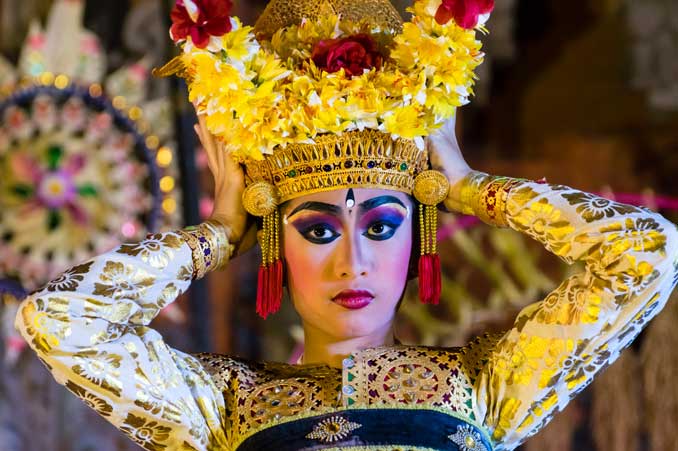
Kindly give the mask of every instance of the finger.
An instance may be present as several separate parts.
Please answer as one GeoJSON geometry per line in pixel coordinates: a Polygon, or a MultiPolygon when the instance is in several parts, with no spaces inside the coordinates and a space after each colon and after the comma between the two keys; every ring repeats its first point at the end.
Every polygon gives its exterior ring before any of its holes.
{"type": "Polygon", "coordinates": [[[216,162],[214,157],[205,144],[205,139],[202,130],[198,124],[194,125],[194,129],[198,137],[205,152],[207,157],[207,161],[210,172],[214,174],[216,162]]]}
{"type": "Polygon", "coordinates": [[[206,119],[204,115],[198,115],[198,122],[200,129],[200,134],[202,137],[202,143],[206,150],[212,154],[212,155],[216,155],[216,144],[214,138],[212,134],[208,129],[206,123],[206,119]]]}
{"type": "Polygon", "coordinates": [[[227,181],[235,183],[242,184],[244,180],[244,173],[241,165],[235,159],[230,151],[226,150],[225,146],[222,145],[220,149],[221,159],[222,164],[224,169],[224,176],[227,181]]]}
{"type": "Polygon", "coordinates": [[[228,169],[225,162],[225,151],[223,143],[220,140],[216,145],[216,160],[219,167],[220,174],[223,178],[227,173],[228,169]]]}

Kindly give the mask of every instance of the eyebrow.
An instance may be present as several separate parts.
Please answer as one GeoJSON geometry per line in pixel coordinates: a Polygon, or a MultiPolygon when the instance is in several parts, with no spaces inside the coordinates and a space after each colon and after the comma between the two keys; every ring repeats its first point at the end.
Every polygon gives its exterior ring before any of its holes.
{"type": "Polygon", "coordinates": [[[385,204],[394,203],[399,205],[406,209],[406,207],[401,200],[394,196],[389,195],[385,195],[369,199],[359,204],[359,210],[363,213],[377,207],[385,204]]]}
{"type": "Polygon", "coordinates": [[[341,213],[341,208],[335,205],[321,202],[309,201],[310,202],[305,202],[296,207],[287,217],[291,217],[297,213],[303,210],[310,210],[319,212],[324,213],[328,213],[335,216],[339,216],[341,213]]]}
{"type": "MultiPolygon", "coordinates": [[[[340,216],[342,211],[340,207],[335,205],[322,202],[312,201],[301,203],[289,213],[288,218],[303,210],[310,210],[330,214],[336,216],[340,216]]],[[[401,200],[394,196],[384,195],[369,199],[359,204],[358,207],[361,213],[364,213],[377,207],[385,204],[394,203],[406,208],[407,208],[401,200]]]]}

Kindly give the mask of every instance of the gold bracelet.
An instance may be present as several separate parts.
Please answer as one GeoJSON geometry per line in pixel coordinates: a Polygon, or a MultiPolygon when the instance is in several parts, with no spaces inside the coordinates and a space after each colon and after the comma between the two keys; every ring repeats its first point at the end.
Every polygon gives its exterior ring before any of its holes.
{"type": "Polygon", "coordinates": [[[211,223],[207,222],[196,226],[190,226],[179,232],[192,250],[193,270],[193,279],[200,279],[209,271],[222,268],[230,257],[233,247],[229,242],[223,227],[219,224],[211,223]]]}
{"type": "Polygon", "coordinates": [[[197,226],[189,226],[184,229],[179,231],[179,233],[191,249],[192,255],[193,268],[192,279],[195,280],[202,278],[207,272],[204,260],[201,254],[200,246],[198,238],[199,230],[197,226]]]}
{"type": "Polygon", "coordinates": [[[504,227],[508,226],[507,212],[507,204],[510,191],[516,186],[527,180],[505,177],[491,176],[481,173],[477,173],[473,175],[469,181],[467,190],[462,192],[464,196],[464,202],[469,205],[475,215],[484,222],[488,224],[500,227],[504,227]]]}
{"type": "Polygon", "coordinates": [[[226,232],[226,228],[219,222],[214,220],[209,220],[204,223],[211,231],[217,254],[213,264],[213,270],[219,270],[224,268],[230,259],[236,247],[230,243],[229,238],[226,232]]]}
{"type": "Polygon", "coordinates": [[[477,171],[473,171],[468,175],[467,175],[463,181],[460,193],[461,207],[461,213],[468,215],[476,215],[475,198],[482,187],[491,177],[485,173],[477,171]]]}

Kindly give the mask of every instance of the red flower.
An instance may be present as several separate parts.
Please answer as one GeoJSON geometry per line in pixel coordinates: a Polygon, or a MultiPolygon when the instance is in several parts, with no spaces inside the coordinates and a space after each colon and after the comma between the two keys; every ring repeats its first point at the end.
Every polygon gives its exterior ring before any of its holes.
{"type": "Polygon", "coordinates": [[[336,72],[343,68],[349,76],[353,76],[362,74],[364,69],[380,68],[382,63],[383,57],[379,52],[377,44],[370,35],[364,34],[358,34],[339,39],[329,39],[319,41],[314,48],[312,54],[312,59],[316,66],[330,73],[336,72]]]}
{"type": "Polygon", "coordinates": [[[172,39],[176,42],[184,40],[190,36],[194,45],[200,48],[205,48],[208,44],[211,36],[221,36],[231,30],[230,11],[232,7],[231,0],[177,0],[171,12],[172,25],[170,31],[172,39]]]}
{"type": "Polygon", "coordinates": [[[442,0],[442,3],[436,12],[435,18],[438,23],[442,25],[447,23],[453,17],[458,26],[467,29],[473,29],[478,23],[478,19],[480,15],[491,13],[494,7],[494,0],[442,0]]]}

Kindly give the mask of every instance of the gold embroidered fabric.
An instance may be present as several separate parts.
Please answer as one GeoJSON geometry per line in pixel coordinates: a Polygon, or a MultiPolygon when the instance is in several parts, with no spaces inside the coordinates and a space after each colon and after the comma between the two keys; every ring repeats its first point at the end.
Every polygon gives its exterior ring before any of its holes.
{"type": "MultiPolygon", "coordinates": [[[[481,337],[460,350],[404,346],[363,350],[346,358],[343,368],[256,363],[215,355],[190,356],[167,346],[149,324],[158,311],[189,286],[194,269],[191,249],[179,233],[158,234],[140,243],[124,246],[71,269],[22,303],[16,326],[59,381],[143,447],[150,450],[231,450],[248,437],[273,424],[353,408],[426,408],[438,410],[478,425],[492,437],[495,450],[512,450],[543,426],[592,380],[596,373],[616,359],[652,317],[661,311],[678,278],[678,236],[675,225],[647,209],[623,205],[566,187],[514,180],[508,189],[501,188],[504,209],[496,211],[503,222],[541,242],[547,249],[567,262],[583,261],[586,270],[569,278],[543,300],[522,310],[511,330],[499,337],[481,337]]],[[[476,198],[492,180],[482,173],[468,179],[466,211],[478,206],[476,198]]]]}

